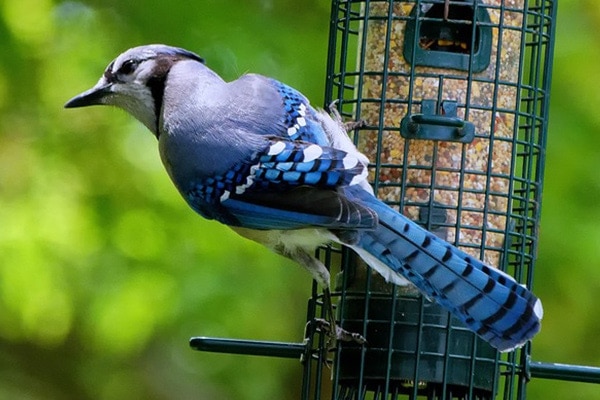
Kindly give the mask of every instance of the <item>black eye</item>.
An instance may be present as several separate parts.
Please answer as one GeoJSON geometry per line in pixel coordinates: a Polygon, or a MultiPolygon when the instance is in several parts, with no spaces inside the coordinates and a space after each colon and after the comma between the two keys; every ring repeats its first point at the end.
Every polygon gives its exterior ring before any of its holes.
{"type": "Polygon", "coordinates": [[[135,60],[128,60],[124,62],[123,63],[117,72],[120,74],[125,75],[131,74],[135,69],[139,63],[135,60]]]}

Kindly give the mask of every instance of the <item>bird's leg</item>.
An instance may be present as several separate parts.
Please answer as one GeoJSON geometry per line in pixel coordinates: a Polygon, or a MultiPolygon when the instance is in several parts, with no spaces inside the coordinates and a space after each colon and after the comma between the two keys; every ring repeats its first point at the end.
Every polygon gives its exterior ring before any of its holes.
{"type": "Polygon", "coordinates": [[[323,290],[323,307],[326,319],[317,319],[316,321],[321,331],[326,335],[327,339],[325,345],[326,351],[333,351],[337,346],[337,341],[342,339],[337,336],[339,331],[340,333],[344,329],[339,328],[336,322],[335,313],[332,301],[330,289],[326,286],[323,290]]]}
{"type": "Polygon", "coordinates": [[[330,289],[328,287],[323,289],[323,307],[324,307],[327,319],[325,320],[320,320],[321,330],[326,332],[328,336],[328,340],[326,344],[328,350],[336,349],[337,341],[350,342],[354,342],[361,345],[367,342],[365,338],[358,333],[348,331],[342,328],[336,323],[335,312],[332,301],[330,289]]]}
{"type": "Polygon", "coordinates": [[[366,121],[361,119],[362,120],[355,120],[344,122],[343,121],[341,116],[335,105],[334,101],[330,107],[331,110],[333,110],[332,113],[339,122],[343,125],[346,132],[349,132],[358,128],[362,128],[366,125],[366,121]]]}
{"type": "Polygon", "coordinates": [[[335,349],[338,341],[353,342],[360,344],[365,344],[366,340],[362,335],[346,331],[336,323],[336,318],[329,287],[329,281],[330,277],[329,272],[325,266],[319,260],[303,249],[297,248],[292,252],[285,254],[299,263],[307,269],[313,276],[317,283],[323,287],[323,307],[325,318],[315,318],[315,323],[318,329],[327,336],[326,347],[328,351],[335,349]]]}
{"type": "Polygon", "coordinates": [[[359,120],[355,121],[349,121],[344,123],[344,128],[345,126],[346,131],[350,131],[359,128],[364,127],[366,124],[367,123],[363,120],[359,120]]]}
{"type": "Polygon", "coordinates": [[[337,104],[338,100],[336,99],[330,103],[327,107],[327,109],[337,123],[343,126],[346,132],[348,132],[355,129],[360,128],[366,125],[366,121],[362,120],[344,122],[337,108],[337,104]]]}

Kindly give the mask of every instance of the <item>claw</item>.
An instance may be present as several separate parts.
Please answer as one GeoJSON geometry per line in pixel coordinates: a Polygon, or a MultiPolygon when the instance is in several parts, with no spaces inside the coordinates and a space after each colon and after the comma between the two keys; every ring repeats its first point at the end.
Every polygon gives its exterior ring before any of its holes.
{"type": "Polygon", "coordinates": [[[344,125],[346,131],[350,131],[355,129],[364,127],[366,125],[366,121],[364,120],[356,120],[358,121],[353,121],[345,122],[344,125]]]}
{"type": "Polygon", "coordinates": [[[341,120],[341,117],[337,108],[337,104],[339,101],[339,99],[335,99],[329,103],[327,107],[327,111],[339,120],[341,120]]]}
{"type": "Polygon", "coordinates": [[[359,128],[366,126],[366,121],[362,120],[352,121],[346,122],[344,123],[340,114],[337,108],[338,99],[335,99],[327,106],[327,110],[334,118],[339,123],[344,126],[346,132],[359,128]]]}
{"type": "Polygon", "coordinates": [[[335,324],[335,334],[333,334],[331,327],[331,323],[325,319],[319,318],[315,318],[314,321],[316,328],[325,334],[331,337],[337,341],[349,342],[353,342],[361,345],[363,344],[367,344],[367,340],[360,333],[350,332],[342,328],[335,324]]]}
{"type": "Polygon", "coordinates": [[[326,288],[323,291],[323,306],[327,313],[327,320],[317,319],[321,321],[319,323],[323,332],[326,332],[329,338],[327,343],[329,351],[335,348],[337,341],[352,342],[362,345],[367,343],[366,339],[361,335],[357,333],[347,331],[336,324],[335,313],[331,299],[330,289],[326,288]]]}
{"type": "MultiPolygon", "coordinates": [[[[323,303],[322,307],[325,312],[326,318],[314,318],[306,323],[304,337],[306,342],[312,339],[313,335],[317,331],[325,336],[325,342],[321,354],[321,359],[327,368],[331,368],[333,373],[332,364],[333,360],[328,358],[328,354],[336,350],[338,341],[343,342],[351,342],[359,345],[363,345],[367,344],[367,340],[360,334],[348,331],[338,326],[335,320],[335,314],[331,300],[331,294],[328,288],[323,290],[323,303]]],[[[302,357],[300,362],[305,362],[306,358],[302,357]]]]}
{"type": "MultiPolygon", "coordinates": [[[[353,332],[349,332],[337,325],[335,318],[335,314],[332,303],[330,290],[326,287],[323,291],[323,307],[327,318],[315,318],[308,322],[305,328],[305,338],[312,337],[313,332],[318,331],[327,337],[320,358],[325,366],[331,370],[331,378],[333,379],[334,370],[333,369],[333,359],[328,358],[328,354],[336,350],[338,341],[347,342],[351,342],[363,345],[367,343],[366,339],[362,335],[353,332]]],[[[304,358],[302,361],[306,361],[304,358]]]]}
{"type": "Polygon", "coordinates": [[[352,342],[356,343],[360,345],[367,344],[367,339],[360,334],[355,332],[350,332],[345,330],[338,326],[336,326],[336,339],[340,341],[348,342],[352,342]]]}

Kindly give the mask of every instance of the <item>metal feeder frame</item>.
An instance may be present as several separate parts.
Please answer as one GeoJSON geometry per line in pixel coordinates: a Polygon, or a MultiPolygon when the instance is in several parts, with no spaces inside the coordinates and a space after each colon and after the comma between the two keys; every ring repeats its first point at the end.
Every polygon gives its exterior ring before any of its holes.
{"type": "MultiPolygon", "coordinates": [[[[372,182],[377,194],[431,231],[509,273],[530,287],[533,282],[541,199],[557,0],[416,0],[399,2],[390,0],[332,0],[325,104],[336,100],[339,111],[347,120],[365,120],[366,126],[354,130],[355,144],[372,159],[372,182]],[[465,90],[449,99],[441,88],[433,98],[420,94],[416,86],[428,79],[436,80],[439,87],[452,80],[463,80],[465,90]],[[515,82],[503,75],[503,42],[513,34],[519,38],[515,82]],[[484,170],[468,169],[469,147],[480,140],[489,154],[484,170]],[[486,224],[471,226],[463,221],[462,214],[480,211],[484,221],[499,215],[506,219],[502,228],[488,229],[486,224]],[[510,149],[509,173],[494,171],[493,147],[510,149]],[[449,142],[451,151],[457,151],[460,159],[458,168],[439,164],[449,142]],[[480,87],[493,90],[489,106],[470,102],[480,87]],[[459,176],[460,187],[447,187],[435,181],[439,172],[459,176]],[[418,161],[408,161],[413,143],[422,143],[431,152],[418,161]],[[512,109],[498,102],[500,89],[506,86],[515,97],[512,109]],[[451,190],[460,198],[455,204],[437,200],[435,194],[441,190],[451,190]],[[484,210],[472,210],[462,200],[472,195],[484,198],[484,210]],[[484,188],[472,189],[464,182],[469,173],[485,180],[484,188]],[[492,196],[506,200],[503,212],[487,207],[492,196]],[[387,155],[386,140],[399,143],[400,156],[387,155]],[[492,115],[487,132],[476,124],[478,115],[492,115]],[[504,115],[509,115],[507,136],[496,135],[504,115]],[[409,179],[414,171],[426,171],[426,183],[409,179]],[[479,241],[462,241],[464,232],[477,231],[479,241]],[[507,190],[493,191],[494,179],[508,183],[507,190]],[[396,79],[408,86],[408,91],[399,95],[396,79]],[[377,40],[381,41],[381,53],[369,54],[377,40]],[[502,239],[489,245],[486,235],[502,239]],[[365,88],[374,85],[379,97],[365,88]],[[425,196],[407,197],[411,190],[425,196]],[[518,24],[511,24],[510,18],[517,18],[518,24]]],[[[341,400],[362,399],[526,399],[526,383],[533,378],[600,383],[600,368],[532,361],[530,344],[513,352],[500,354],[412,288],[388,285],[348,250],[328,247],[317,252],[336,278],[333,291],[339,322],[345,329],[364,334],[369,342],[365,345],[341,343],[333,353],[325,349],[325,336],[314,321],[325,316],[322,294],[315,283],[308,303],[306,332],[303,342],[293,343],[198,337],[189,341],[194,350],[301,359],[304,376],[300,398],[341,400]]]]}

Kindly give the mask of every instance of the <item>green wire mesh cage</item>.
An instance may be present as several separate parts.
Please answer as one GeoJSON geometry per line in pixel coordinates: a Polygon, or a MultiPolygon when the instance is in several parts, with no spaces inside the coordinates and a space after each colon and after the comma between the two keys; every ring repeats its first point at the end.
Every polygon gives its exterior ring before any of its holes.
{"type": "MultiPolygon", "coordinates": [[[[502,269],[530,288],[533,282],[539,220],[557,1],[547,0],[424,0],[402,1],[380,0],[333,0],[327,66],[326,104],[334,104],[347,121],[362,121],[362,126],[353,131],[355,144],[371,159],[370,178],[377,196],[435,234],[494,267],[502,269]]],[[[335,352],[327,352],[325,337],[313,320],[327,316],[322,297],[315,283],[308,305],[306,339],[300,343],[259,342],[193,337],[190,345],[197,350],[301,358],[303,367],[302,399],[525,399],[527,381],[534,377],[600,382],[600,369],[532,362],[530,345],[511,353],[499,353],[474,335],[449,314],[411,288],[389,285],[350,252],[335,248],[319,249],[319,255],[335,277],[333,296],[336,301],[338,322],[348,331],[361,333],[369,342],[365,345],[339,343],[335,352]]]]}

